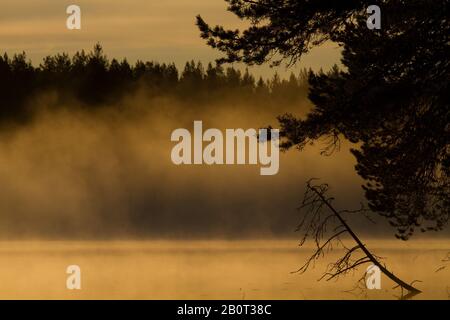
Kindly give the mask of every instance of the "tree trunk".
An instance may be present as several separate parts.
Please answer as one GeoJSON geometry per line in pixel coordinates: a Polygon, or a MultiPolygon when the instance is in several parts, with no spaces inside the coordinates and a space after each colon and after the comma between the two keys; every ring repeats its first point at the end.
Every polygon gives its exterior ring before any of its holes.
{"type": "Polygon", "coordinates": [[[401,287],[409,291],[409,293],[405,296],[403,296],[404,299],[408,299],[422,292],[409,284],[404,282],[383,266],[376,258],[365,246],[342,217],[337,210],[332,207],[332,206],[323,195],[312,186],[308,185],[308,186],[325,204],[333,213],[338,219],[361,249],[363,251],[373,264],[380,268],[381,271],[389,278],[396,283],[401,287]]]}

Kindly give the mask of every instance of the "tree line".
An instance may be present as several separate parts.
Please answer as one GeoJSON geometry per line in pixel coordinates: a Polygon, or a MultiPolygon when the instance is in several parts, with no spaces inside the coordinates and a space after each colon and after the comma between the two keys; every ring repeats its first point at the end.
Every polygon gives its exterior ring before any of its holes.
{"type": "Polygon", "coordinates": [[[297,75],[292,73],[288,79],[281,79],[277,73],[269,80],[256,79],[247,69],[243,72],[231,66],[227,67],[209,64],[205,67],[201,62],[187,61],[183,70],[178,70],[174,63],[145,62],[141,61],[131,64],[126,60],[108,59],[100,44],[96,44],[91,52],[80,51],[71,56],[66,53],[60,53],[45,57],[38,67],[34,67],[24,52],[10,57],[6,53],[0,57],[0,88],[1,92],[0,109],[0,120],[5,121],[28,121],[33,115],[30,106],[30,99],[39,93],[52,90],[58,92],[56,105],[75,99],[80,107],[89,108],[118,104],[124,96],[141,87],[149,97],[170,96],[185,102],[203,104],[223,98],[258,101],[263,104],[272,103],[292,103],[307,96],[308,86],[307,81],[308,73],[305,69],[297,75]]]}

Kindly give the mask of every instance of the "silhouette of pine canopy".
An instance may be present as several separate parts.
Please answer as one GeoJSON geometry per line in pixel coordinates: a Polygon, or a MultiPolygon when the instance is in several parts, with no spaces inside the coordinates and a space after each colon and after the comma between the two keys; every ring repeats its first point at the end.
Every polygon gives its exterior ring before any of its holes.
{"type": "Polygon", "coordinates": [[[279,117],[285,149],[295,146],[301,149],[311,142],[327,136],[329,143],[324,153],[329,154],[338,146],[342,136],[355,144],[353,152],[357,160],[356,170],[365,181],[363,187],[371,209],[386,217],[397,231],[397,238],[408,239],[418,226],[422,231],[441,230],[448,224],[450,205],[450,144],[449,71],[450,43],[449,0],[387,0],[383,1],[351,0],[345,1],[303,0],[289,1],[267,0],[226,0],[229,4],[228,9],[240,18],[249,22],[250,26],[244,30],[227,30],[221,26],[210,27],[199,15],[196,21],[202,35],[210,46],[223,52],[224,56],[218,63],[243,61],[248,64],[279,63],[283,60],[292,65],[313,47],[332,40],[343,49],[342,63],[345,68],[309,75],[310,90],[309,97],[314,107],[303,120],[288,113],[279,117]],[[381,9],[381,30],[369,30],[366,23],[368,17],[367,8],[377,3],[381,9]]]}
{"type": "Polygon", "coordinates": [[[280,105],[306,98],[307,86],[306,72],[302,71],[298,76],[292,74],[289,80],[281,80],[277,75],[267,81],[260,78],[258,82],[248,71],[242,72],[232,67],[225,68],[208,64],[206,71],[201,62],[187,62],[181,73],[174,64],[137,61],[133,66],[126,60],[119,61],[115,59],[109,60],[104,54],[101,46],[97,44],[91,53],[78,52],[71,57],[64,53],[45,57],[39,66],[34,67],[24,53],[16,54],[11,58],[6,54],[0,57],[0,118],[3,123],[8,121],[25,122],[32,118],[34,111],[31,99],[37,94],[47,91],[57,91],[58,99],[53,103],[57,106],[69,101],[77,101],[77,105],[87,108],[113,106],[120,102],[123,97],[132,93],[139,88],[144,90],[149,97],[164,96],[171,96],[180,101],[206,106],[206,102],[213,102],[225,96],[232,100],[250,100],[265,104],[271,103],[280,105]]]}

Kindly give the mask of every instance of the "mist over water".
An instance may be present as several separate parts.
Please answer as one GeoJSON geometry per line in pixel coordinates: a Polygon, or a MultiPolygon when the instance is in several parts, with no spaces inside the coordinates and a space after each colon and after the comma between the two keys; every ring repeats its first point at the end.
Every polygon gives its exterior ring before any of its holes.
{"type": "Polygon", "coordinates": [[[426,183],[416,183],[419,170],[433,173],[436,162],[442,167],[445,142],[439,132],[445,133],[445,73],[445,18],[438,7],[418,5],[399,11],[387,1],[382,8],[382,30],[366,32],[365,14],[360,5],[328,10],[321,4],[316,11],[311,2],[286,4],[284,8],[273,1],[271,11],[255,2],[250,10],[233,5],[226,10],[227,0],[197,0],[189,4],[174,0],[156,1],[130,0],[124,13],[122,2],[80,0],[76,5],[82,7],[82,28],[78,31],[65,29],[66,6],[51,0],[38,0],[32,4],[6,1],[0,13],[0,33],[5,50],[0,57],[0,299],[400,299],[406,282],[422,292],[412,299],[450,299],[450,226],[438,232],[415,233],[407,242],[394,238],[395,229],[373,211],[368,221],[358,209],[366,202],[350,149],[359,147],[342,139],[339,150],[331,156],[321,156],[326,141],[280,154],[279,173],[267,176],[261,175],[261,165],[175,165],[171,159],[173,131],[182,127],[192,132],[194,121],[202,121],[203,130],[278,128],[277,117],[286,113],[303,118],[311,109],[310,96],[321,119],[307,122],[308,133],[320,135],[321,124],[352,136],[370,137],[370,150],[362,157],[371,164],[360,169],[383,179],[380,185],[390,196],[378,198],[388,204],[394,198],[401,225],[425,224],[427,218],[445,214],[441,206],[429,214],[427,204],[442,197],[432,191],[444,171],[425,177],[426,183]],[[328,185],[332,204],[344,217],[332,221],[320,212],[295,232],[304,212],[299,212],[307,181],[313,178],[328,185]],[[363,278],[372,263],[384,270],[376,290],[368,290],[363,278]],[[237,39],[230,40],[230,33],[211,28],[216,24],[239,30],[237,39]],[[288,65],[263,63],[266,52],[275,59],[285,57],[288,65]],[[233,64],[207,63],[225,54],[233,64]],[[356,23],[335,27],[349,17],[356,23]],[[305,21],[291,26],[289,21],[305,21]]]}
{"type": "Polygon", "coordinates": [[[94,111],[85,111],[70,105],[60,106],[56,110],[45,106],[53,103],[51,94],[44,94],[32,101],[31,105],[40,111],[31,123],[3,132],[0,144],[0,178],[2,185],[0,196],[0,233],[3,238],[111,238],[146,237],[155,238],[189,237],[198,238],[221,237],[291,237],[298,221],[296,208],[301,200],[305,181],[313,176],[331,184],[338,204],[356,207],[363,198],[359,179],[354,171],[354,159],[348,152],[348,146],[344,144],[341,151],[330,157],[320,156],[320,145],[309,147],[303,152],[291,151],[280,154],[280,172],[274,176],[259,176],[259,166],[251,165],[217,166],[177,166],[171,163],[170,154],[175,143],[170,141],[171,132],[179,127],[192,130],[193,120],[202,120],[205,128],[260,128],[269,124],[276,126],[276,116],[285,112],[304,113],[309,109],[306,101],[293,105],[284,105],[261,108],[256,103],[245,105],[234,102],[222,101],[207,103],[203,106],[189,105],[172,98],[149,98],[139,90],[120,102],[120,108],[98,108],[94,111]]]}
{"type": "MultiPolygon", "coordinates": [[[[297,248],[295,240],[221,241],[156,241],[38,241],[0,242],[0,271],[2,278],[0,285],[0,298],[5,299],[233,299],[238,300],[271,299],[398,299],[401,294],[400,289],[391,289],[395,284],[383,275],[381,279],[381,290],[351,291],[365,271],[365,265],[336,281],[318,281],[325,269],[327,264],[337,258],[342,252],[336,249],[317,261],[316,266],[304,274],[294,273],[309,256],[312,247],[297,248]],[[65,286],[67,266],[76,262],[81,268],[81,290],[67,290],[65,286]]],[[[409,281],[421,280],[416,284],[423,292],[414,299],[448,299],[450,294],[449,271],[448,267],[435,272],[439,268],[445,265],[441,260],[447,255],[449,241],[409,241],[400,248],[397,240],[390,241],[373,239],[367,243],[377,254],[386,257],[383,261],[399,276],[409,281]]]]}

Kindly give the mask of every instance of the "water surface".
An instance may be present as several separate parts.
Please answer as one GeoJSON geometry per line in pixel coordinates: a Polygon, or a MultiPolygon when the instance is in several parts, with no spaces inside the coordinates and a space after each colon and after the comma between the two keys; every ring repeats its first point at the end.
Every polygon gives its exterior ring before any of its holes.
{"type": "MultiPolygon", "coordinates": [[[[358,295],[345,292],[353,287],[364,272],[364,267],[336,281],[317,281],[327,264],[337,257],[338,251],[332,253],[317,262],[315,268],[302,275],[294,273],[311,252],[311,247],[299,248],[296,240],[272,241],[105,241],[79,242],[57,241],[13,241],[0,243],[0,299],[241,299],[396,299],[400,292],[391,288],[395,285],[383,275],[381,290],[363,292],[358,295]],[[73,264],[80,265],[82,273],[82,289],[78,291],[66,290],[66,267],[73,264]]],[[[385,257],[384,261],[393,272],[406,281],[421,280],[416,285],[424,292],[416,298],[425,299],[450,299],[450,264],[443,261],[450,250],[450,241],[436,240],[417,241],[409,243],[394,241],[371,240],[366,242],[377,255],[385,257]]]]}

